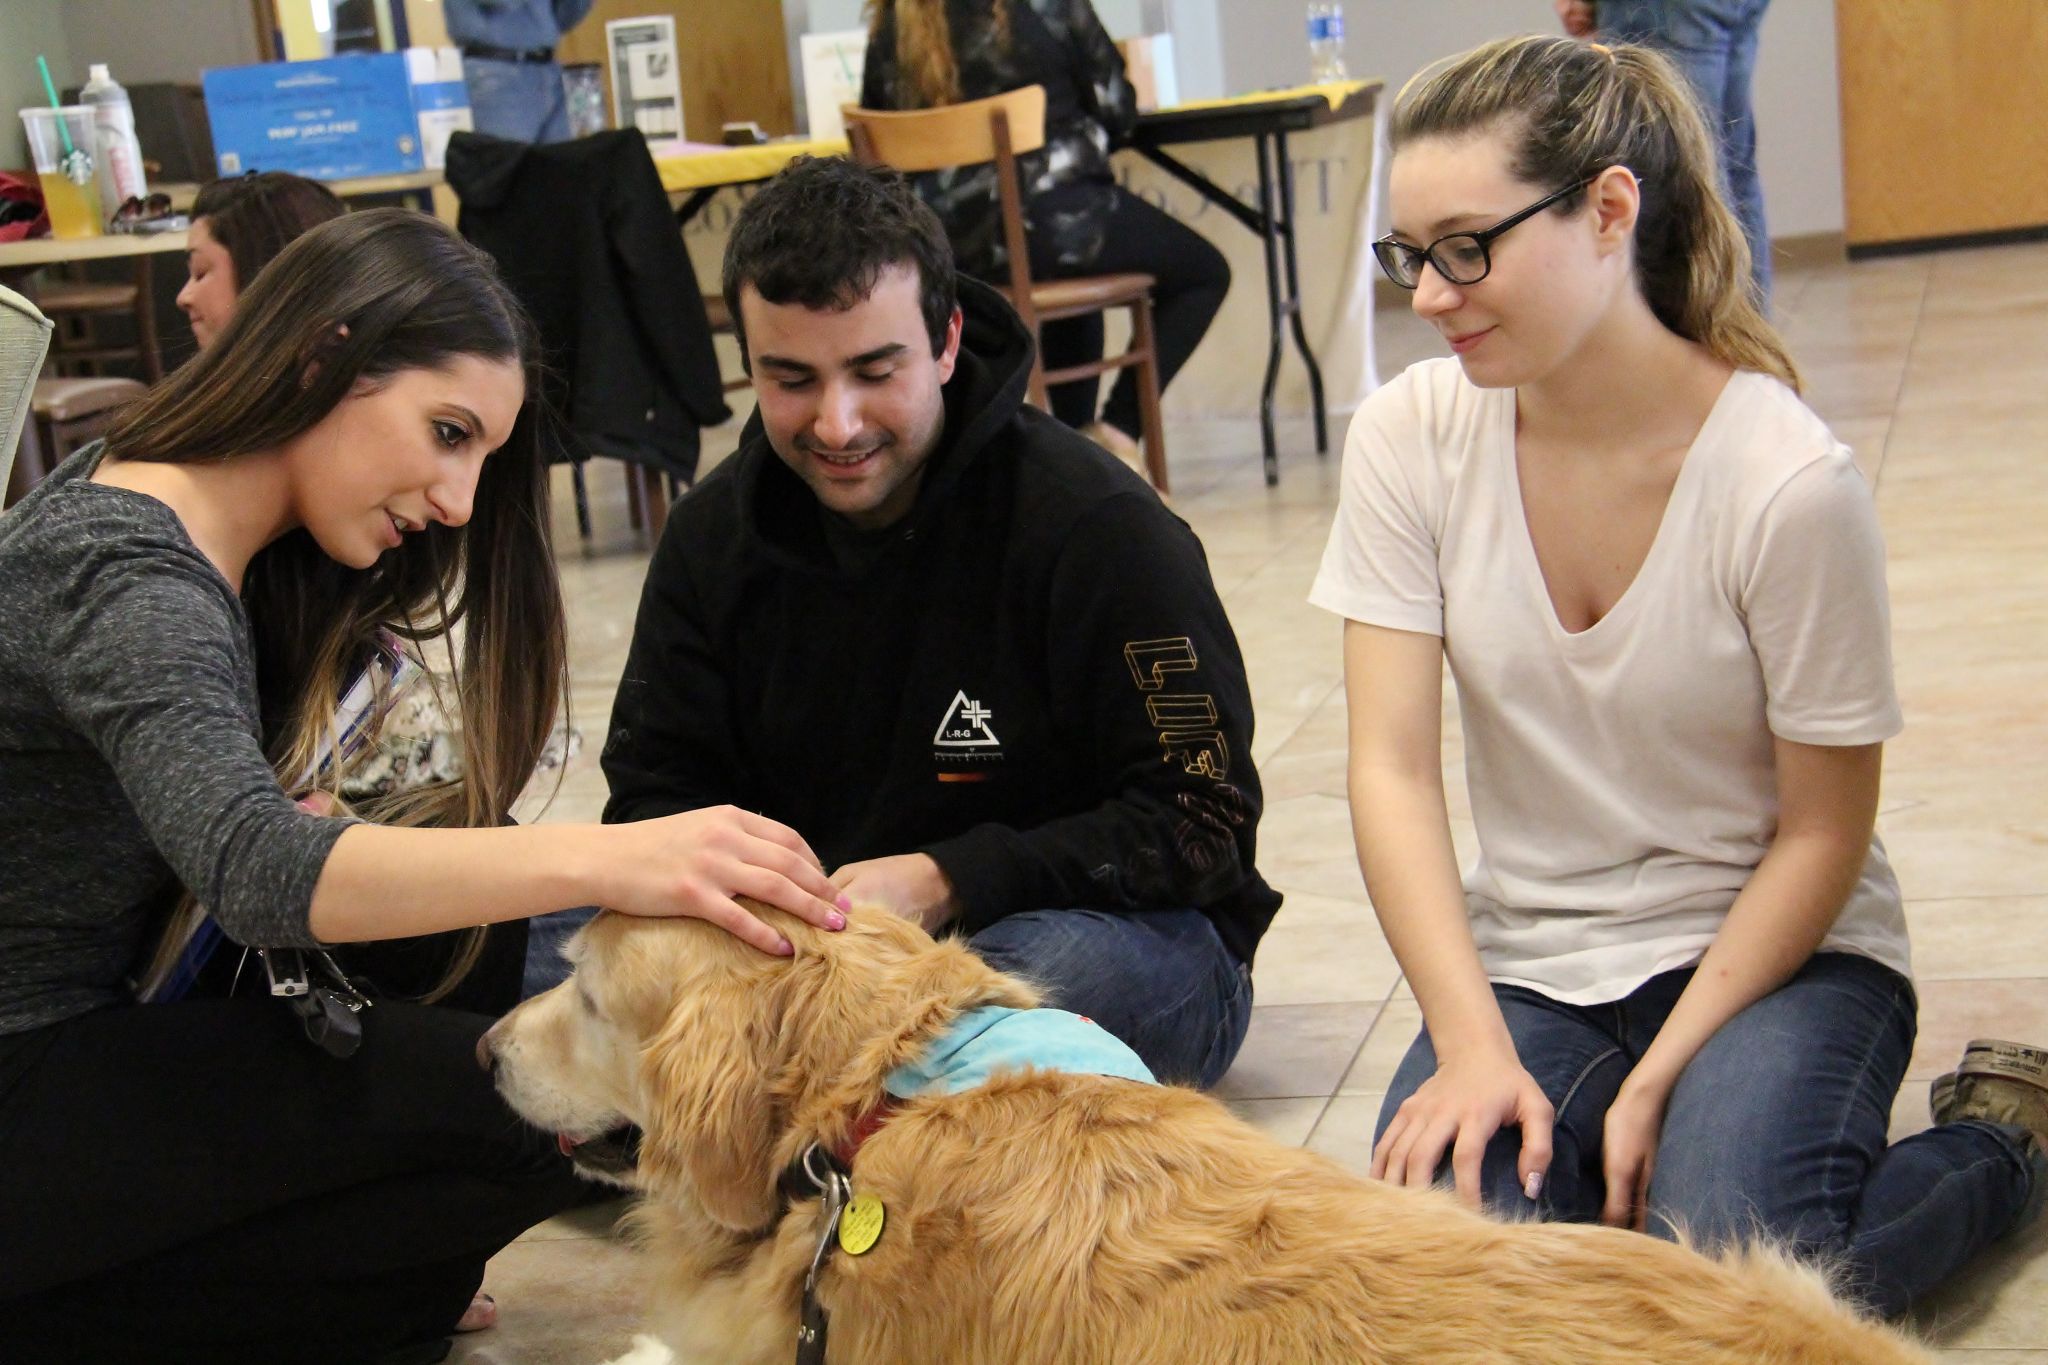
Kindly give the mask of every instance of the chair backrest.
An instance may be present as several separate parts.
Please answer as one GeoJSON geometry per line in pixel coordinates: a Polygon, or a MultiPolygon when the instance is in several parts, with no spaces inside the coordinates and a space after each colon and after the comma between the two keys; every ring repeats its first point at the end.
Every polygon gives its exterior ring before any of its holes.
{"type": "MultiPolygon", "coordinates": [[[[1035,339],[1039,321],[1032,303],[1022,197],[1015,156],[1044,147],[1046,94],[1043,86],[1033,85],[975,101],[916,111],[887,111],[845,106],[842,110],[853,155],[863,165],[886,166],[907,174],[995,163],[1011,304],[1035,339]]],[[[1033,394],[1041,394],[1040,363],[1034,359],[1033,394]]]]}
{"type": "Polygon", "coordinates": [[[44,359],[53,325],[28,299],[0,285],[0,490],[4,490],[12,469],[21,432],[31,408],[33,389],[44,359]]]}
{"type": "Polygon", "coordinates": [[[935,171],[999,160],[991,115],[999,111],[1006,117],[1012,155],[1036,151],[1044,145],[1046,97],[1044,86],[1032,85],[983,99],[929,109],[898,111],[845,106],[842,110],[850,135],[856,127],[865,135],[866,147],[855,146],[856,157],[865,164],[883,164],[907,173],[935,171]]]}

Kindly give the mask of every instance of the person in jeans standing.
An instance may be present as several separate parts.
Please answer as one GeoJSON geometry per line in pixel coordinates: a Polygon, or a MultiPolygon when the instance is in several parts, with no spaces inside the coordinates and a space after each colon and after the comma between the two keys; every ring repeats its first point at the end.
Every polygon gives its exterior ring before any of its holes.
{"type": "Polygon", "coordinates": [[[979,954],[1123,1039],[1162,1080],[1213,1084],[1233,1058],[1249,1023],[1251,954],[1281,901],[1253,866],[1261,787],[1251,761],[1253,712],[1240,653],[1195,536],[1132,470],[1024,401],[1032,345],[1016,315],[988,286],[956,276],[944,229],[901,177],[836,160],[801,159],[751,199],[735,223],[724,263],[724,289],[759,402],[734,454],[677,503],[652,560],[602,759],[611,789],[606,820],[633,820],[729,801],[800,829],[848,896],[964,937],[979,954]]]}
{"type": "Polygon", "coordinates": [[[449,35],[461,51],[474,128],[478,133],[519,142],[539,143],[567,141],[571,136],[562,73],[554,51],[562,35],[584,20],[595,0],[447,0],[443,8],[449,35]]]}
{"type": "Polygon", "coordinates": [[[1843,1286],[1877,1311],[1899,1313],[1985,1246],[2037,1217],[2048,1185],[2048,1049],[1977,1043],[1931,1098],[1936,1127],[1888,1144],[1891,1110],[1914,1046],[1916,1005],[1900,889],[1874,830],[1883,745],[1903,724],[1893,682],[1883,550],[1873,499],[1849,452],[1800,400],[1785,347],[1749,298],[1744,240],[1720,196],[1709,134],[1677,68],[1654,50],[1541,37],[1493,43],[1424,71],[1402,93],[1390,126],[1390,233],[1373,250],[1455,355],[1415,365],[1361,406],[1347,440],[1339,513],[1311,599],[1344,617],[1352,821],[1370,899],[1420,1005],[1424,1027],[1389,1085],[1376,1132],[1372,1173],[1408,1186],[1449,1178],[1464,1198],[1510,1216],[1611,1222],[1718,1246],[1764,1234],[1841,1270],[1843,1286]],[[1444,663],[1455,675],[1478,854],[1459,883],[1439,754],[1444,663]]]}
{"type": "Polygon", "coordinates": [[[1773,274],[1763,196],[1756,160],[1756,134],[1751,94],[1760,30],[1770,0],[1555,0],[1555,8],[1568,33],[1583,37],[1598,33],[1604,40],[1645,45],[1661,50],[1679,66],[1691,85],[1718,143],[1725,194],[1750,246],[1752,274],[1759,303],[1769,304],[1773,274]]]}

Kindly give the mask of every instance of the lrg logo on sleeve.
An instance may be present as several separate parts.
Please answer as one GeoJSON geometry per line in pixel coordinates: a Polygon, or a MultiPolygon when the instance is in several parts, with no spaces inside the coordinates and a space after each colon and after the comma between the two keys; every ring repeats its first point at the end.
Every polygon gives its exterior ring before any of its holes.
{"type": "Polygon", "coordinates": [[[1123,653],[1139,692],[1144,693],[1148,716],[1158,735],[1166,757],[1179,762],[1188,774],[1226,781],[1230,761],[1227,743],[1219,727],[1219,714],[1212,695],[1201,693],[1166,693],[1169,674],[1195,672],[1199,661],[1193,644],[1188,636],[1126,643],[1123,653]]]}

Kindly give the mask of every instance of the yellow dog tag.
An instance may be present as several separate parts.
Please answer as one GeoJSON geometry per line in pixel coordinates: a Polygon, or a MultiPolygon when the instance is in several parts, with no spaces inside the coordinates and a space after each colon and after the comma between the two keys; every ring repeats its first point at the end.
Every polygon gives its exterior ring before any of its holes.
{"type": "Polygon", "coordinates": [[[875,1245],[883,1230],[885,1219],[884,1207],[880,1199],[871,1194],[855,1195],[842,1212],[839,1220],[838,1237],[841,1248],[849,1254],[857,1256],[866,1253],[875,1245]]]}

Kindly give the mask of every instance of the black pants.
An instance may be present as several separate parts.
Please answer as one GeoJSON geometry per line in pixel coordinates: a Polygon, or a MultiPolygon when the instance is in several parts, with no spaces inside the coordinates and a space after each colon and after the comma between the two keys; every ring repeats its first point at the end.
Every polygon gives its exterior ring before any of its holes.
{"type": "Polygon", "coordinates": [[[486,1260],[526,1228],[576,1201],[583,1187],[548,1137],[522,1124],[499,1100],[473,1053],[489,1018],[448,1009],[380,1002],[364,1015],[364,1042],[354,1057],[335,1061],[306,1042],[289,1010],[271,999],[222,999],[107,1009],[0,1042],[0,1355],[13,1365],[129,1360],[357,1365],[447,1334],[481,1282],[486,1260]]]}
{"type": "MultiPolygon", "coordinates": [[[[1153,310],[1161,393],[1195,350],[1225,298],[1232,277],[1225,257],[1204,236],[1119,186],[1108,189],[1112,202],[1098,248],[1087,260],[1059,259],[1059,244],[1070,235],[1048,230],[1052,218],[1066,211],[1067,187],[1048,190],[1031,200],[1031,267],[1035,280],[1123,272],[1143,272],[1156,277],[1153,310]]],[[[1046,324],[1042,329],[1042,352],[1047,370],[1101,360],[1104,352],[1104,316],[1096,314],[1046,324]]],[[[1093,378],[1050,388],[1049,397],[1054,416],[1077,429],[1095,420],[1101,382],[1093,378]]],[[[1100,418],[1134,438],[1140,430],[1136,372],[1127,368],[1120,372],[1100,418]]],[[[1104,189],[1089,185],[1084,192],[1099,199],[1104,189]]]]}

